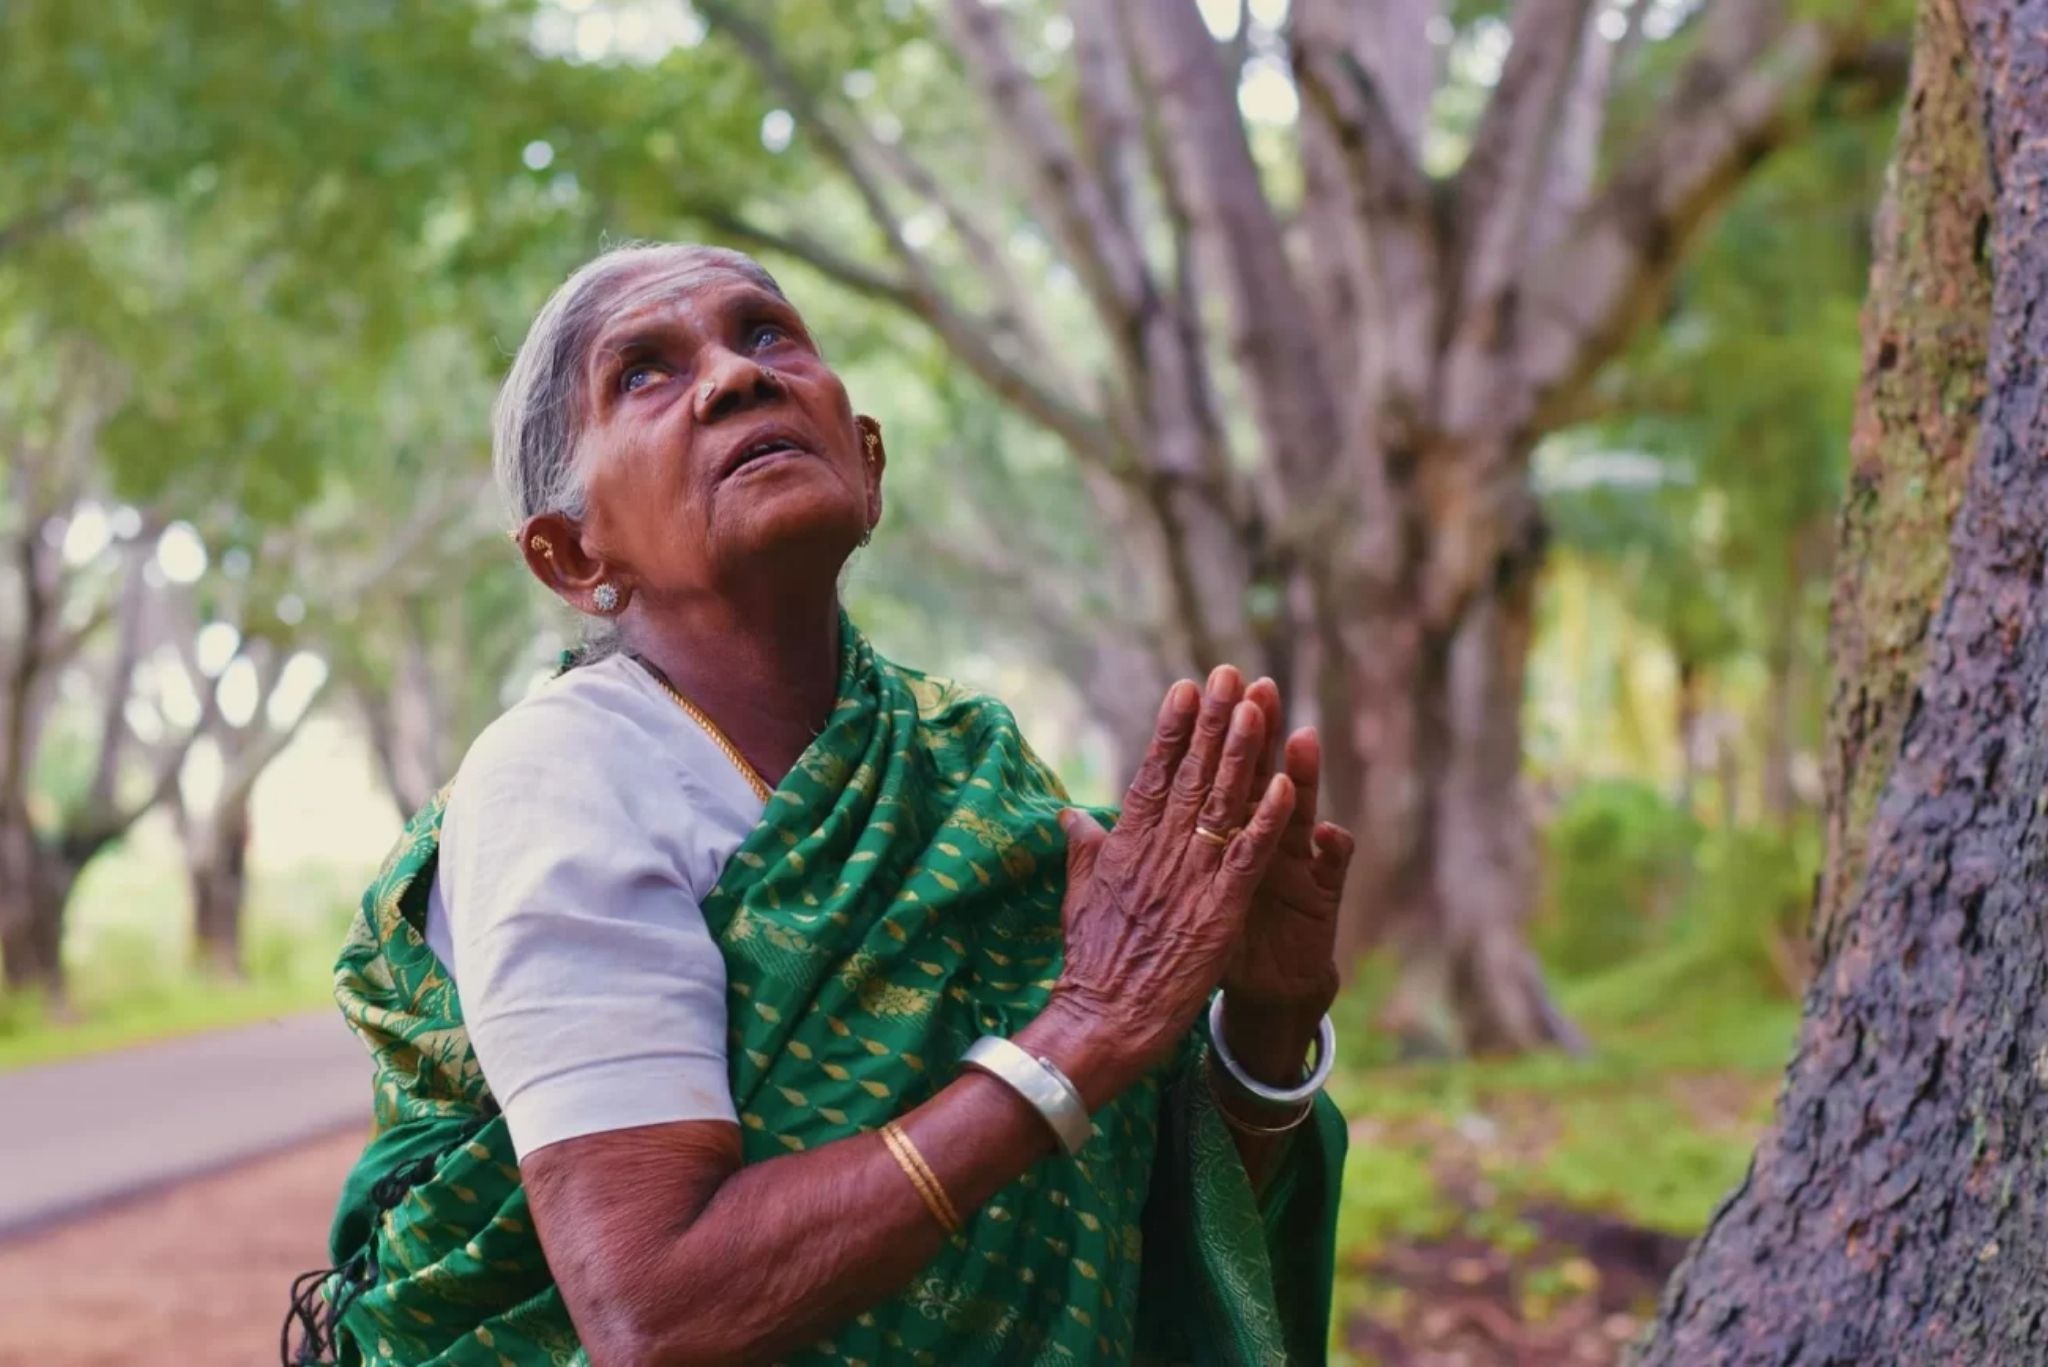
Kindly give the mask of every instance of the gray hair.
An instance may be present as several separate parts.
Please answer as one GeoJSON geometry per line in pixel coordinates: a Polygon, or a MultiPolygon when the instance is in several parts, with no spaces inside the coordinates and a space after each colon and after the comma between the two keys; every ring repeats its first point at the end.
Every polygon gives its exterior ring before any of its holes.
{"type": "MultiPolygon", "coordinates": [[[[588,412],[587,377],[591,349],[607,321],[621,311],[684,293],[715,272],[736,272],[781,297],[786,297],[775,279],[750,256],[727,249],[693,244],[635,243],[608,249],[575,271],[548,300],[532,323],[502,386],[493,413],[493,465],[496,482],[516,528],[535,515],[555,511],[580,520],[586,510],[585,475],[577,456],[588,412]]],[[[595,629],[591,642],[601,654],[611,647],[608,625],[595,629]]]]}

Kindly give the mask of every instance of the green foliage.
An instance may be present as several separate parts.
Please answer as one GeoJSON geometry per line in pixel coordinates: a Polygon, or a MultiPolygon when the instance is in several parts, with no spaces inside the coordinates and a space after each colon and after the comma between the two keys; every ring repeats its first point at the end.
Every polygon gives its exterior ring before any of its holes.
{"type": "Polygon", "coordinates": [[[1821,857],[1819,825],[1809,812],[1781,827],[1707,826],[1646,784],[1630,780],[1589,783],[1572,792],[1545,832],[1546,893],[1534,937],[1547,965],[1569,983],[1600,1018],[1626,1022],[1657,1009],[1662,992],[1704,979],[1742,995],[1790,993],[1801,975],[1802,939],[1821,857]]]}
{"type": "Polygon", "coordinates": [[[1534,936],[1547,965],[1574,978],[1617,966],[1640,955],[1666,933],[1701,834],[1697,822],[1650,785],[1632,779],[1589,783],[1575,790],[1545,831],[1546,890],[1534,936]]]}
{"type": "Polygon", "coordinates": [[[1443,1238],[1460,1224],[1456,1205],[1445,1199],[1429,1163],[1427,1152],[1419,1146],[1379,1143],[1355,1152],[1347,1164],[1338,1225],[1338,1246],[1352,1254],[1377,1249],[1393,1241],[1425,1241],[1443,1238]]]}
{"type": "MultiPolygon", "coordinates": [[[[1811,749],[1821,729],[1829,563],[1861,363],[1857,313],[1869,267],[1870,207],[1876,200],[1893,119],[1889,109],[1830,109],[1806,140],[1762,166],[1681,274],[1668,313],[1603,381],[1616,413],[1554,441],[1538,456],[1537,481],[1556,540],[1583,563],[1604,569],[1634,619],[1661,637],[1676,671],[1679,707],[1737,718],[1753,785],[1767,745],[1811,749]]],[[[1727,811],[1742,807],[1739,793],[1722,794],[1727,811]]]]}
{"type": "Polygon", "coordinates": [[[1660,982],[1657,1010],[1648,1013],[1605,981],[1564,985],[1562,999],[1593,1040],[1583,1059],[1552,1052],[1517,1059],[1346,1067],[1336,1093],[1353,1125],[1342,1226],[1348,1256],[1366,1259],[1390,1241],[1427,1241],[1459,1232],[1512,1241],[1525,1209],[1558,1204],[1601,1211],[1634,1224],[1681,1234],[1695,1230],[1743,1168],[1797,1022],[1797,1005],[1780,993],[1730,991],[1723,982],[1660,982]]]}
{"type": "Polygon", "coordinates": [[[1699,845],[1683,899],[1664,937],[1645,946],[1632,962],[1579,984],[1574,1002],[1608,1020],[1634,1023],[1655,1018],[1678,991],[1719,991],[1741,1000],[1760,997],[1790,998],[1804,978],[1803,939],[1821,854],[1817,823],[1808,816],[1785,831],[1747,829],[1708,832],[1699,845]]]}
{"type": "Polygon", "coordinates": [[[1798,1019],[1799,940],[1819,853],[1815,824],[1807,818],[1784,830],[1715,827],[1678,808],[1656,788],[1632,780],[1587,783],[1567,796],[1545,830],[1546,898],[1536,938],[1562,1007],[1591,1041],[1583,1057],[1554,1051],[1506,1059],[1401,1062],[1373,1030],[1374,1012],[1389,982],[1370,974],[1339,1005],[1340,1034],[1346,1044],[1335,1092],[1352,1126],[1341,1224],[1340,1303],[1384,1323],[1401,1324],[1399,1276],[1386,1259],[1422,1247],[1490,1246],[1513,1256],[1521,1312],[1538,1318],[1562,1298],[1585,1293],[1591,1270],[1570,1251],[1545,1243],[1545,1220],[1562,1207],[1680,1236],[1693,1234],[1741,1175],[1768,1110],[1798,1019]]]}

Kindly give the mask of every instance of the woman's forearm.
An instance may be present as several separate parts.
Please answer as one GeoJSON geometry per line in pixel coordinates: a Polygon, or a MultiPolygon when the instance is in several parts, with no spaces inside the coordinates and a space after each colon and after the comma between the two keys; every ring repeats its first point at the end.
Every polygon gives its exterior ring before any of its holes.
{"type": "MultiPolygon", "coordinates": [[[[555,1246],[581,1243],[573,1233],[548,1241],[548,1251],[593,1364],[687,1364],[766,1360],[815,1340],[900,1288],[938,1252],[946,1236],[879,1134],[865,1134],[729,1171],[642,1249],[555,1246]]],[[[962,1220],[1009,1182],[1055,1149],[1051,1132],[1037,1112],[1000,1081],[970,1071],[896,1122],[931,1168],[962,1220]]],[[[1051,1058],[1074,1079],[1091,1111],[1114,1097],[1135,1075],[1097,1042],[1101,1032],[1073,1013],[1051,1008],[1016,1037],[1022,1046],[1051,1058]]],[[[612,1222],[567,1208],[544,1226],[553,1231],[602,1230],[612,1222]]],[[[544,1172],[536,1186],[537,1205],[554,1206],[566,1194],[549,1192],[544,1172]]]]}

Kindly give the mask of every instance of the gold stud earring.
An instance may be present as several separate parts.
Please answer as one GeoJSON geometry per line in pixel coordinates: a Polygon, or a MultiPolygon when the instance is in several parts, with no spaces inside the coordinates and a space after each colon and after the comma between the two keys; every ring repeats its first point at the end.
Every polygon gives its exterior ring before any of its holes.
{"type": "Polygon", "coordinates": [[[534,535],[528,543],[531,549],[540,553],[546,558],[552,560],[554,549],[548,539],[540,535],[534,535]]]}

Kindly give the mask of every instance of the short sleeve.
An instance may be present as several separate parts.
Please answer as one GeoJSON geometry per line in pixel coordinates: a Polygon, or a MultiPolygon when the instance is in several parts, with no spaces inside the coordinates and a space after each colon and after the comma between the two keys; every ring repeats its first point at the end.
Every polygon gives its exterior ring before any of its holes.
{"type": "Polygon", "coordinates": [[[479,738],[457,777],[444,819],[437,887],[444,906],[454,975],[473,1047],[520,1156],[575,1136],[685,1119],[736,1121],[727,1070],[724,963],[701,913],[706,863],[689,846],[691,792],[629,721],[586,712],[567,700],[518,707],[479,738]]]}

